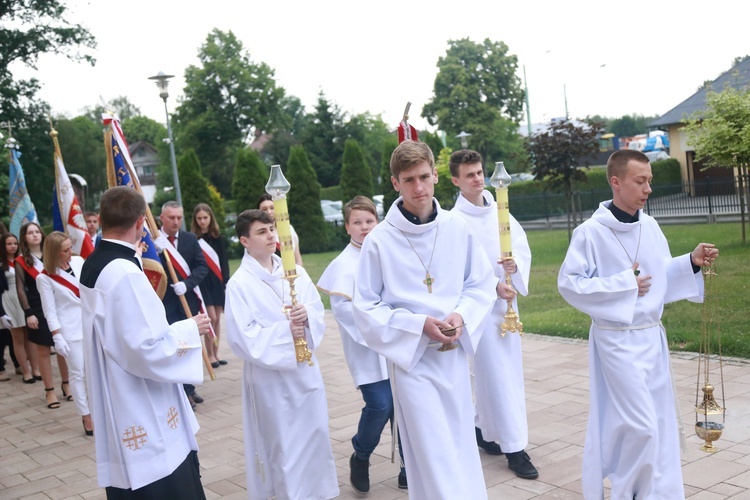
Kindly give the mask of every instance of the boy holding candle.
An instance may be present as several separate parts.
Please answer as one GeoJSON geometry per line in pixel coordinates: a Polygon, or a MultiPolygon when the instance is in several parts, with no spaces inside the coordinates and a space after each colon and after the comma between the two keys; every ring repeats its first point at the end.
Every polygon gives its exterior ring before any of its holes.
{"type": "Polygon", "coordinates": [[[524,230],[509,212],[512,259],[499,260],[501,249],[498,222],[498,207],[490,192],[485,189],[485,181],[481,155],[476,151],[465,149],[452,153],[449,163],[453,184],[460,188],[460,193],[452,211],[466,220],[474,235],[479,239],[486,255],[481,258],[489,258],[497,278],[497,299],[487,321],[474,358],[476,409],[476,436],[478,445],[491,455],[505,454],[510,468],[517,476],[526,479],[537,479],[538,473],[525,450],[528,443],[528,427],[526,413],[521,341],[519,334],[509,332],[504,337],[499,334],[510,299],[517,312],[516,289],[524,295],[528,295],[528,284],[531,261],[531,253],[524,230]],[[506,275],[510,275],[514,286],[506,285],[506,275]]]}
{"type": "Polygon", "coordinates": [[[228,282],[226,292],[226,329],[228,342],[233,352],[244,361],[243,380],[243,424],[245,435],[246,473],[249,498],[328,499],[339,495],[336,471],[329,437],[327,404],[323,380],[316,359],[312,358],[314,365],[297,362],[294,339],[304,338],[312,351],[320,344],[325,329],[323,306],[316,289],[304,269],[297,266],[295,284],[298,304],[290,306],[290,282],[285,279],[281,259],[275,255],[276,241],[274,221],[267,213],[257,209],[244,211],[238,216],[235,226],[237,236],[245,249],[241,265],[228,282]]]}

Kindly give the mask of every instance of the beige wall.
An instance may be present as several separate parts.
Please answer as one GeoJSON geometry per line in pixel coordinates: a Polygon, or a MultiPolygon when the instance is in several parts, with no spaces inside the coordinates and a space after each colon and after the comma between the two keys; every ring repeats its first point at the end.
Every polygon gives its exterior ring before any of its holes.
{"type": "Polygon", "coordinates": [[[684,132],[684,124],[674,124],[668,126],[668,133],[670,144],[670,157],[671,157],[679,161],[681,168],[681,176],[683,181],[687,181],[688,179],[686,153],[694,149],[687,145],[686,135],[684,132]]]}

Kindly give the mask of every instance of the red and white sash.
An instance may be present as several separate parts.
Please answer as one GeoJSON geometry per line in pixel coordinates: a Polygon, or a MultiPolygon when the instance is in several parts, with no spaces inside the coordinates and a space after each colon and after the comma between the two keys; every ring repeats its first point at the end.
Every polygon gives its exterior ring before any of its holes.
{"type": "Polygon", "coordinates": [[[223,275],[221,270],[221,266],[218,254],[216,252],[209,244],[209,243],[202,238],[198,239],[198,240],[209,268],[218,279],[223,283],[223,275]]]}
{"type": "Polygon", "coordinates": [[[33,255],[34,263],[33,267],[28,265],[21,254],[14,261],[19,264],[27,275],[31,278],[35,280],[38,275],[43,269],[43,264],[40,259],[33,255]]]}
{"type": "MultiPolygon", "coordinates": [[[[164,249],[168,254],[173,266],[181,281],[187,279],[191,274],[188,264],[174,246],[170,245],[164,249]]],[[[206,310],[204,305],[204,301],[199,287],[197,285],[193,290],[198,299],[200,312],[205,314],[206,310]]],[[[216,337],[213,327],[209,325],[212,338],[216,337]]]]}
{"type": "Polygon", "coordinates": [[[43,274],[49,277],[54,281],[59,284],[71,291],[77,298],[80,298],[79,285],[78,279],[74,276],[64,271],[60,272],[59,269],[56,274],[50,275],[46,270],[42,270],[41,274],[43,274]]]}

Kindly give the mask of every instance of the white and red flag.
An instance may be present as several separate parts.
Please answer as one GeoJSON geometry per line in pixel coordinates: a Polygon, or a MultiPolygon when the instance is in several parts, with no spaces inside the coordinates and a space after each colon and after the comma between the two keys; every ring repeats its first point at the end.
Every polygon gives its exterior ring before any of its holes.
{"type": "Polygon", "coordinates": [[[68,175],[65,168],[57,139],[57,134],[54,130],[52,135],[55,148],[54,154],[55,172],[55,183],[53,201],[53,226],[55,230],[66,233],[71,239],[73,253],[86,259],[94,250],[93,241],[87,231],[84,217],[68,175]]]}

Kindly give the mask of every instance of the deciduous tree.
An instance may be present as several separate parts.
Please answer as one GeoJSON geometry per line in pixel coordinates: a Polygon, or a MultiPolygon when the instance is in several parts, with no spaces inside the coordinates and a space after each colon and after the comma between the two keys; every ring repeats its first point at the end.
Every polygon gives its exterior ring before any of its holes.
{"type": "Polygon", "coordinates": [[[516,124],[520,120],[524,97],[520,79],[516,76],[517,56],[510,54],[507,44],[486,39],[480,44],[465,38],[458,40],[449,40],[446,55],[438,59],[438,73],[435,79],[432,99],[423,107],[422,114],[431,125],[437,125],[452,138],[462,131],[472,134],[471,147],[489,159],[490,148],[497,136],[496,127],[501,116],[516,124]]]}
{"type": "Polygon", "coordinates": [[[177,145],[181,149],[194,148],[204,167],[206,175],[218,188],[223,195],[228,196],[231,192],[231,182],[236,151],[255,137],[255,131],[272,131],[281,117],[280,103],[285,91],[274,81],[274,70],[265,63],[253,62],[239,39],[230,31],[224,32],[215,28],[207,37],[198,54],[200,66],[189,66],[185,71],[184,97],[176,111],[174,121],[177,145]]]}
{"type": "Polygon", "coordinates": [[[53,150],[52,141],[43,139],[49,131],[48,113],[49,106],[38,98],[39,82],[33,78],[26,80],[17,78],[11,69],[13,63],[23,64],[35,70],[40,54],[62,54],[72,61],[85,62],[92,65],[96,62],[91,53],[97,44],[92,34],[81,25],[72,23],[67,18],[68,11],[64,2],[57,0],[32,1],[21,0],[12,2],[4,1],[0,6],[0,121],[13,124],[12,134],[20,144],[23,155],[21,161],[26,173],[33,167],[34,175],[26,175],[27,188],[39,216],[43,223],[51,218],[51,187],[54,181],[52,158],[53,150]]]}
{"type": "Polygon", "coordinates": [[[581,126],[569,121],[559,121],[551,123],[547,129],[534,135],[526,141],[527,148],[534,159],[532,170],[536,180],[545,180],[552,189],[559,189],[565,193],[567,204],[568,236],[571,236],[572,228],[577,222],[577,211],[574,194],[576,182],[585,182],[587,176],[579,167],[588,167],[590,162],[586,159],[598,151],[598,138],[601,134],[601,122],[586,122],[581,126]]]}
{"type": "Polygon", "coordinates": [[[743,242],[746,241],[745,221],[746,209],[750,209],[747,190],[748,169],[750,168],[750,89],[737,89],[729,86],[719,92],[710,90],[706,95],[706,108],[696,113],[685,128],[689,144],[694,147],[697,160],[704,161],[709,166],[731,168],[737,168],[742,208],[742,232],[743,242]]]}

